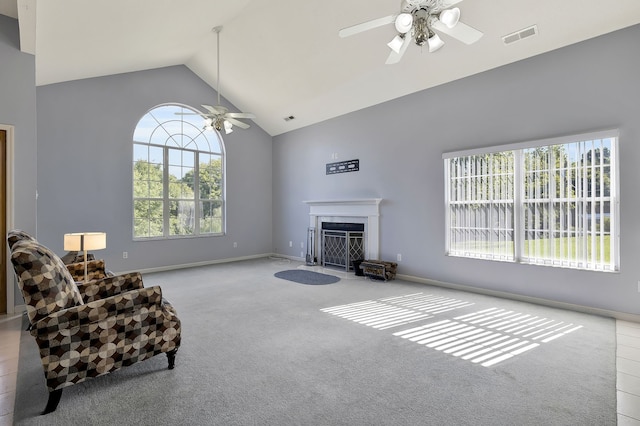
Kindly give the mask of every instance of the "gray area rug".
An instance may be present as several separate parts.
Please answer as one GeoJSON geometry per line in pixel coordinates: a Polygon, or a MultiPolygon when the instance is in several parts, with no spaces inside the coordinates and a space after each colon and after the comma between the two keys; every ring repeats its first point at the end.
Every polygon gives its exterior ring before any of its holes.
{"type": "Polygon", "coordinates": [[[174,370],[168,371],[164,355],[66,389],[56,412],[39,417],[48,397],[34,339],[24,331],[22,337],[14,419],[17,425],[513,425],[616,425],[615,321],[611,319],[396,280],[384,283],[358,277],[342,279],[340,286],[284,285],[273,273],[299,265],[262,259],[145,275],[145,286],[162,285],[164,295],[175,306],[183,325],[183,339],[174,370]]]}
{"type": "Polygon", "coordinates": [[[313,271],[298,269],[291,269],[278,272],[274,274],[275,277],[298,283],[309,285],[321,285],[332,284],[341,281],[339,277],[327,274],[320,273],[313,271]]]}

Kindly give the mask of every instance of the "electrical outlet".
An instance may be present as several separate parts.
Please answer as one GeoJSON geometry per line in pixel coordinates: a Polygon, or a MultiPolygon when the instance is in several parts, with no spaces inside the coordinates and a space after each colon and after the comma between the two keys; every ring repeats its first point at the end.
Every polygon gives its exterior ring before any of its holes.
{"type": "Polygon", "coordinates": [[[640,281],[638,281],[638,292],[640,292],[640,281]]]}
{"type": "Polygon", "coordinates": [[[400,262],[402,261],[402,256],[401,254],[397,254],[397,261],[400,262]]]}
{"type": "Polygon", "coordinates": [[[300,254],[301,252],[300,257],[302,258],[306,257],[304,256],[304,252],[301,251],[300,254]]]}
{"type": "Polygon", "coordinates": [[[304,242],[300,242],[300,248],[304,248],[304,242]]]}
{"type": "Polygon", "coordinates": [[[238,244],[237,242],[234,242],[233,245],[234,248],[237,248],[238,244]]]}
{"type": "Polygon", "coordinates": [[[289,247],[292,247],[292,241],[289,241],[289,247]]]}
{"type": "Polygon", "coordinates": [[[123,259],[127,259],[128,257],[128,252],[124,251],[122,255],[123,257],[123,259]]]}

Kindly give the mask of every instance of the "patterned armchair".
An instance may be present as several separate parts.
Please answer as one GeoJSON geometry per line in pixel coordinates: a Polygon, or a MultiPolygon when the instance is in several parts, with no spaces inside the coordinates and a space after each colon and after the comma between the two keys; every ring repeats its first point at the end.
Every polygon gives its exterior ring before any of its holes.
{"type": "Polygon", "coordinates": [[[102,375],[162,353],[167,353],[170,369],[174,368],[175,356],[181,342],[181,325],[174,309],[162,296],[161,288],[157,286],[144,288],[141,275],[137,273],[114,276],[77,285],[61,260],[50,250],[31,238],[21,238],[15,233],[20,231],[11,231],[8,236],[11,258],[27,308],[27,314],[32,327],[30,332],[38,345],[50,398],[42,415],[54,411],[57,407],[64,388],[97,376],[102,375]]]}
{"type": "MultiPolygon", "coordinates": [[[[84,281],[84,253],[72,251],[64,255],[61,259],[66,266],[75,281],[84,281]]],[[[99,279],[115,275],[110,271],[106,270],[105,262],[100,259],[96,260],[94,254],[87,253],[87,276],[88,280],[99,279]]],[[[18,241],[26,240],[29,241],[36,241],[36,239],[29,234],[21,230],[13,230],[8,235],[8,242],[10,247],[18,241]]]]}
{"type": "MultiPolygon", "coordinates": [[[[97,279],[101,279],[115,275],[110,271],[106,270],[105,262],[101,259],[92,259],[87,261],[87,280],[89,281],[97,279]]],[[[84,261],[78,261],[80,262],[65,263],[66,267],[75,281],[84,281],[84,261]]],[[[88,260],[91,256],[87,256],[88,260]]]]}

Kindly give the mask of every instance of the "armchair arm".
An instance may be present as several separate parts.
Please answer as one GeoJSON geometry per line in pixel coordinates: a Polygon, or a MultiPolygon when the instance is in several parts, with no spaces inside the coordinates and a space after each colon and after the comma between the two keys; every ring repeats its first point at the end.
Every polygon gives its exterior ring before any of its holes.
{"type": "Polygon", "coordinates": [[[98,280],[94,280],[83,283],[79,283],[78,288],[84,302],[89,303],[93,301],[102,299],[126,292],[132,290],[144,288],[141,274],[138,272],[134,272],[115,276],[109,276],[98,280]]]}
{"type": "MultiPolygon", "coordinates": [[[[87,260],[87,279],[90,280],[103,278],[108,276],[104,260],[100,259],[101,260],[87,260]]],[[[75,263],[65,264],[68,270],[72,276],[75,281],[84,281],[84,262],[77,262],[75,263]]]]}
{"type": "Polygon", "coordinates": [[[154,309],[162,309],[162,293],[160,285],[152,287],[137,289],[81,305],[75,306],[55,312],[35,323],[31,331],[32,335],[37,338],[46,339],[47,334],[60,332],[66,330],[63,334],[67,334],[73,328],[86,326],[109,319],[115,320],[118,315],[137,311],[148,312],[154,309]]]}

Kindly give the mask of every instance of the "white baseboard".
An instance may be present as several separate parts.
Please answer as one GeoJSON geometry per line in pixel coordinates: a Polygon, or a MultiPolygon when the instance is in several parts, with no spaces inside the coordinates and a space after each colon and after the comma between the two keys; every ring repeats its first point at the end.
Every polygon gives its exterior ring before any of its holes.
{"type": "Polygon", "coordinates": [[[182,269],[226,263],[262,258],[271,256],[271,253],[267,253],[263,254],[259,254],[255,255],[221,259],[206,261],[184,264],[170,265],[144,269],[138,269],[127,271],[121,271],[117,274],[122,274],[134,272],[147,273],[162,272],[166,271],[182,269]]]}
{"type": "Polygon", "coordinates": [[[613,318],[626,321],[640,323],[640,315],[597,308],[557,301],[553,300],[522,295],[512,293],[456,284],[402,274],[397,274],[396,278],[407,281],[426,284],[440,287],[480,294],[514,300],[542,305],[556,308],[569,310],[613,318]]]}
{"type": "MultiPolygon", "coordinates": [[[[397,274],[396,278],[411,282],[419,283],[457,290],[514,300],[542,305],[556,308],[576,311],[601,316],[614,318],[620,320],[640,323],[640,315],[591,307],[524,295],[469,286],[439,281],[431,279],[401,274],[397,274]]],[[[271,257],[276,257],[282,259],[288,259],[294,261],[305,262],[305,258],[273,253],[264,253],[255,255],[231,258],[176,265],[171,265],[153,268],[120,272],[121,273],[133,272],[148,273],[159,272],[225,263],[247,260],[271,257]]],[[[17,312],[25,312],[24,305],[15,307],[17,312]]]]}
{"type": "Polygon", "coordinates": [[[25,313],[26,313],[26,306],[25,304],[21,304],[19,305],[14,305],[13,309],[14,308],[12,313],[8,313],[7,315],[11,318],[22,315],[25,313]]]}
{"type": "Polygon", "coordinates": [[[278,254],[270,254],[269,257],[274,257],[279,258],[292,260],[293,261],[306,262],[306,259],[302,257],[293,256],[278,254]]]}

